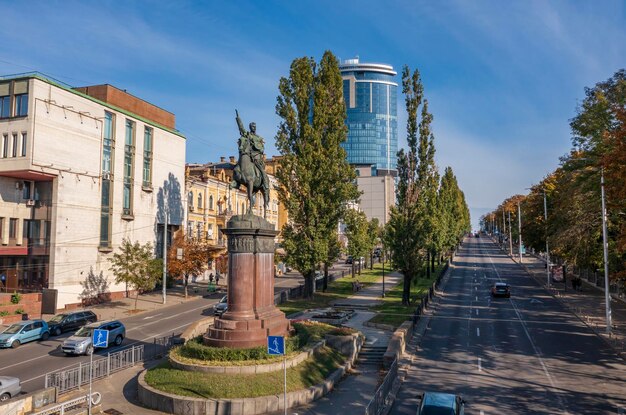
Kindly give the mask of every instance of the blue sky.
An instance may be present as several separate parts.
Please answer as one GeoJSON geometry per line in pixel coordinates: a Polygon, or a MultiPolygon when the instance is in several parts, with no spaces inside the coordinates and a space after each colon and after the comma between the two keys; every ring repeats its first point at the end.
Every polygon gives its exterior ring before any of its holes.
{"type": "MultiPolygon", "coordinates": [[[[362,61],[391,63],[399,72],[403,64],[420,69],[433,116],[439,169],[451,165],[471,207],[473,221],[512,194],[523,192],[558,166],[558,158],[570,149],[569,123],[587,87],[607,78],[626,65],[626,4],[622,1],[382,1],[117,1],[0,1],[1,14],[0,75],[37,70],[75,86],[110,83],[177,114],[177,128],[188,136],[187,162],[205,162],[236,154],[237,131],[233,109],[238,108],[245,122],[256,121],[259,133],[266,138],[268,156],[275,155],[274,138],[278,121],[274,111],[279,77],[287,75],[292,59],[303,56],[319,57],[329,48],[342,60],[358,55],[362,61]]],[[[405,146],[405,111],[399,98],[399,142],[405,146]]]]}

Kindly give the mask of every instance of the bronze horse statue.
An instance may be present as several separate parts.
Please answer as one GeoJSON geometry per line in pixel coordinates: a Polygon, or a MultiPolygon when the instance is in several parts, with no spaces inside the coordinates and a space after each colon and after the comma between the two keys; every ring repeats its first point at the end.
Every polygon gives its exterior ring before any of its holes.
{"type": "Polygon", "coordinates": [[[256,125],[253,121],[249,126],[251,131],[246,131],[240,118],[236,109],[236,119],[239,129],[241,135],[238,141],[239,159],[233,171],[233,180],[229,186],[238,190],[241,184],[246,187],[249,204],[247,213],[252,215],[252,207],[254,206],[256,193],[261,192],[263,196],[264,206],[264,216],[266,219],[269,202],[269,180],[265,170],[263,155],[264,149],[263,139],[256,134],[256,125]]]}

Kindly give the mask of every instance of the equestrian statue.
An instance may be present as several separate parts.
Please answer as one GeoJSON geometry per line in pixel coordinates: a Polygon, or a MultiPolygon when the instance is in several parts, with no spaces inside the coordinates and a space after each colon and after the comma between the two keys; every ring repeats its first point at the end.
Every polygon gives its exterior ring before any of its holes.
{"type": "Polygon", "coordinates": [[[265,171],[264,150],[264,142],[262,138],[256,134],[256,125],[253,121],[249,125],[250,131],[246,131],[236,109],[236,120],[240,133],[240,137],[238,141],[239,158],[233,172],[233,179],[230,184],[230,188],[239,189],[242,184],[246,187],[249,204],[247,213],[252,215],[252,207],[254,206],[256,193],[261,192],[263,196],[264,206],[264,217],[267,218],[267,212],[269,204],[269,180],[265,171]]]}

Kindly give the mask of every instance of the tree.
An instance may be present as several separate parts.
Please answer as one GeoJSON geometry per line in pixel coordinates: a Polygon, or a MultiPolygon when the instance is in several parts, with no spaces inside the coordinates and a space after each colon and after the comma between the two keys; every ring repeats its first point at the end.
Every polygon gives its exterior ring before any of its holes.
{"type": "Polygon", "coordinates": [[[139,292],[153,289],[157,281],[162,275],[162,262],[154,257],[152,243],[140,244],[137,240],[134,244],[127,239],[123,239],[122,243],[119,248],[119,252],[116,252],[110,260],[111,264],[111,270],[115,278],[116,283],[125,283],[130,286],[136,291],[135,302],[135,311],[137,308],[137,303],[139,292]]]}
{"type": "Polygon", "coordinates": [[[344,220],[346,226],[345,231],[345,235],[348,241],[347,248],[347,254],[353,257],[352,266],[352,277],[354,277],[355,271],[355,262],[358,261],[358,272],[361,273],[361,263],[360,258],[368,254],[369,250],[369,242],[370,238],[368,234],[369,228],[366,215],[361,211],[351,209],[346,212],[344,220]]]}
{"type": "Polygon", "coordinates": [[[167,265],[169,274],[174,275],[183,276],[185,299],[188,295],[188,284],[189,276],[197,276],[204,272],[208,265],[209,256],[208,253],[208,247],[204,243],[197,239],[186,236],[184,232],[178,232],[175,236],[172,244],[168,251],[168,260],[167,265]],[[182,256],[178,258],[178,249],[182,250],[182,256]]]}
{"type": "Polygon", "coordinates": [[[345,150],[340,145],[347,139],[347,128],[345,124],[346,111],[343,96],[343,85],[336,57],[328,50],[322,58],[318,67],[313,59],[305,57],[294,60],[291,65],[289,77],[280,79],[276,111],[281,120],[276,138],[276,146],[282,157],[276,176],[280,186],[287,191],[279,193],[279,199],[289,213],[290,222],[283,227],[284,246],[287,263],[302,273],[305,279],[304,298],[312,298],[315,286],[315,272],[317,265],[329,259],[329,239],[334,233],[350,201],[358,199],[358,190],[354,182],[357,174],[347,162],[345,150]]]}
{"type": "MultiPolygon", "coordinates": [[[[385,229],[385,245],[391,252],[391,260],[394,265],[403,275],[403,290],[402,303],[406,306],[410,305],[410,283],[417,275],[424,262],[424,250],[426,246],[427,237],[426,233],[427,225],[425,203],[422,193],[427,182],[428,168],[420,164],[420,160],[428,160],[428,156],[423,153],[429,149],[420,139],[418,151],[418,130],[417,111],[422,104],[423,94],[423,88],[419,73],[416,69],[411,76],[409,68],[405,65],[402,76],[403,90],[407,112],[407,131],[408,153],[401,149],[398,153],[398,180],[396,192],[396,206],[392,207],[389,221],[385,229]]],[[[422,111],[422,118],[419,129],[421,135],[429,135],[428,125],[432,119],[426,111],[422,111]]]]}

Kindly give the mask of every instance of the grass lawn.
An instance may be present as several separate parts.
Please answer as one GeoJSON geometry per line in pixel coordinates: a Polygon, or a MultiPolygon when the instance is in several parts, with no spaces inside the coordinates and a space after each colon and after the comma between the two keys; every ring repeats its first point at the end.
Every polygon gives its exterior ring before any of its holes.
{"type": "MultiPolygon", "coordinates": [[[[402,301],[403,283],[396,285],[392,290],[388,291],[382,303],[372,308],[378,313],[369,321],[373,323],[386,324],[397,327],[405,321],[410,320],[417,306],[420,302],[423,295],[427,293],[428,289],[436,279],[434,276],[429,279],[423,278],[419,278],[411,284],[411,291],[410,295],[411,301],[411,306],[403,306],[402,301]]],[[[444,264],[436,266],[435,276],[443,269],[444,264]]]]}
{"type": "MultiPolygon", "coordinates": [[[[240,398],[282,394],[284,389],[283,371],[246,375],[230,375],[183,371],[172,368],[168,363],[163,363],[146,373],[145,380],[151,386],[162,391],[175,394],[199,398],[240,398]]],[[[293,391],[309,387],[321,382],[343,363],[345,359],[340,353],[328,347],[324,347],[314,357],[310,358],[296,367],[287,369],[287,377],[288,391],[293,391]]]]}
{"type": "MultiPolygon", "coordinates": [[[[315,293],[313,299],[307,300],[302,299],[298,300],[290,300],[277,306],[279,309],[288,315],[308,309],[328,307],[331,301],[349,297],[354,294],[352,287],[352,283],[357,279],[365,286],[375,282],[382,278],[382,264],[378,263],[374,265],[373,270],[367,269],[362,269],[361,275],[356,274],[355,279],[351,278],[350,274],[344,277],[329,283],[325,293],[320,291],[315,293]]],[[[386,263],[386,273],[389,273],[389,263],[386,263]]]]}

